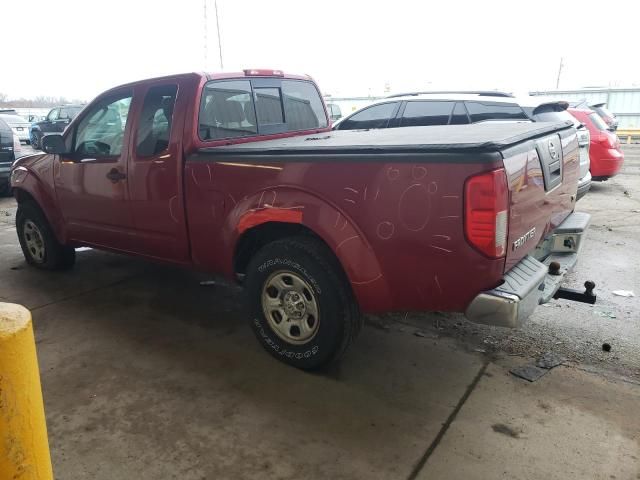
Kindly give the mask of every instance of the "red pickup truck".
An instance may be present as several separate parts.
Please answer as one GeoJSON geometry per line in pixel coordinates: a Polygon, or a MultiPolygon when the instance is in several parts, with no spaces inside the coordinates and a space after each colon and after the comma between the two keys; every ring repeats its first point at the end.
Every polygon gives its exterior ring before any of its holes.
{"type": "MultiPolygon", "coordinates": [[[[317,87],[309,77],[254,70],[222,75],[186,74],[136,82],[107,91],[83,109],[63,134],[43,137],[44,153],[22,158],[14,165],[10,181],[19,206],[16,220],[18,237],[27,262],[42,269],[68,269],[74,262],[76,246],[89,246],[220,273],[245,285],[253,330],[264,347],[275,357],[301,368],[316,368],[338,359],[359,332],[363,312],[406,311],[461,311],[472,321],[515,327],[539,304],[563,293],[561,278],[575,263],[590,216],[574,212],[579,166],[577,135],[571,125],[547,123],[486,123],[456,126],[330,132],[328,116],[317,87]]],[[[568,295],[594,297],[591,291],[568,295]]]]}

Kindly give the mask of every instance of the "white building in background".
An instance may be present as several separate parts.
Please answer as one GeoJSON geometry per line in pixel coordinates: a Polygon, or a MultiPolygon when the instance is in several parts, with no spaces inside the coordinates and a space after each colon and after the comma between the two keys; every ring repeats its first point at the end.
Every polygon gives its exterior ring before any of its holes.
{"type": "Polygon", "coordinates": [[[585,100],[589,104],[594,104],[603,102],[607,104],[607,108],[617,116],[619,120],[618,129],[636,129],[640,128],[640,87],[634,87],[630,88],[587,88],[572,90],[558,90],[530,92],[535,95],[543,95],[566,100],[570,102],[575,102],[585,100]]]}

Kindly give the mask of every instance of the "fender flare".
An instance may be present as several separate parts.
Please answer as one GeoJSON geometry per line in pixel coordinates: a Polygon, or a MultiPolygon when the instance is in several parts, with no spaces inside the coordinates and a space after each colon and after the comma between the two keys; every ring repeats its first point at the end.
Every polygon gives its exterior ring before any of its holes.
{"type": "Polygon", "coordinates": [[[23,192],[33,199],[45,216],[56,237],[61,244],[65,244],[67,240],[67,232],[62,215],[57,205],[57,201],[54,194],[37,175],[31,169],[24,167],[18,167],[26,170],[25,174],[16,181],[13,177],[11,182],[15,198],[20,201],[21,192],[23,192]]]}
{"type": "Polygon", "coordinates": [[[222,228],[223,236],[230,247],[228,251],[234,251],[241,237],[252,228],[268,222],[290,223],[302,225],[322,239],[336,256],[343,269],[361,308],[365,311],[378,311],[390,308],[391,304],[390,291],[377,257],[366,237],[351,217],[340,208],[316,194],[296,187],[284,186],[274,186],[262,190],[237,202],[230,197],[231,208],[222,228]]]}

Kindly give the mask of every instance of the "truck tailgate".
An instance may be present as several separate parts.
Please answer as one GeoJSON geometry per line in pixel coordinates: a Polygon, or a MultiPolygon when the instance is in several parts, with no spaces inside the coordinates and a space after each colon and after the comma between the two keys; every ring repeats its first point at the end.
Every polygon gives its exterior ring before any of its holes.
{"type": "Polygon", "coordinates": [[[508,271],[528,254],[533,252],[538,244],[572,212],[575,206],[579,171],[579,149],[575,129],[565,129],[504,150],[503,158],[510,196],[510,204],[505,272],[508,271]]]}

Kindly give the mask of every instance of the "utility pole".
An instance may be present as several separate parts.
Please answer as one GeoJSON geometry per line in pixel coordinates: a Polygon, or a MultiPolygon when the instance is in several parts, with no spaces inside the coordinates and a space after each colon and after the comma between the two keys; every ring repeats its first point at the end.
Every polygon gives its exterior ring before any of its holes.
{"type": "Polygon", "coordinates": [[[204,27],[204,70],[207,70],[208,66],[208,31],[207,8],[207,0],[203,0],[204,12],[203,11],[204,27]]]}
{"type": "Polygon", "coordinates": [[[559,66],[556,84],[556,90],[559,89],[559,85],[561,76],[561,74],[563,67],[563,57],[561,57],[559,66]]]}
{"type": "Polygon", "coordinates": [[[222,70],[224,70],[223,65],[222,48],[221,41],[221,37],[219,24],[218,13],[217,0],[214,0],[214,5],[216,18],[216,22],[218,41],[219,50],[220,68],[222,70]]]}

